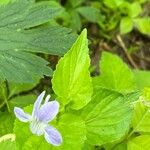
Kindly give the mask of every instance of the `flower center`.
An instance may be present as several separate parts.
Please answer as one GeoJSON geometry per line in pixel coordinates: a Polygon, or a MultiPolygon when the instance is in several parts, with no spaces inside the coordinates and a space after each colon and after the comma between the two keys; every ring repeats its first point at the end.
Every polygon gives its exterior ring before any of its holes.
{"type": "Polygon", "coordinates": [[[45,129],[47,126],[47,124],[39,121],[36,119],[34,119],[30,121],[30,129],[32,133],[38,135],[39,136],[43,134],[44,134],[45,129]]]}

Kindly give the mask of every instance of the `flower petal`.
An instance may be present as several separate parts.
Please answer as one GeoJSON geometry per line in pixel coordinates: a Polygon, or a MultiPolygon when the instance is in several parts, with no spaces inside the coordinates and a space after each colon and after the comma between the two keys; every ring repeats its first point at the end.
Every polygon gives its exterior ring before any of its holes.
{"type": "Polygon", "coordinates": [[[28,122],[30,120],[31,116],[27,113],[24,112],[23,109],[16,107],[14,109],[15,116],[21,121],[24,122],[28,122]]]}
{"type": "Polygon", "coordinates": [[[38,112],[38,116],[36,117],[40,120],[39,121],[47,123],[55,118],[55,117],[58,113],[59,109],[59,103],[56,101],[50,101],[52,102],[48,102],[44,104],[43,104],[38,112]]]}
{"type": "Polygon", "coordinates": [[[45,128],[49,125],[44,123],[43,123],[36,120],[32,120],[30,123],[30,129],[32,133],[38,135],[39,136],[44,134],[45,132],[45,128]]]}
{"type": "Polygon", "coordinates": [[[49,95],[47,95],[45,99],[45,102],[43,103],[47,103],[49,101],[51,96],[49,95]]]}
{"type": "Polygon", "coordinates": [[[61,145],[62,141],[62,137],[58,130],[57,130],[53,127],[52,126],[48,126],[45,130],[45,132],[44,136],[47,142],[55,146],[57,146],[61,145]]]}
{"type": "Polygon", "coordinates": [[[45,94],[45,91],[43,91],[38,97],[34,104],[32,113],[33,114],[31,115],[36,117],[38,113],[38,111],[39,109],[45,94]]]}

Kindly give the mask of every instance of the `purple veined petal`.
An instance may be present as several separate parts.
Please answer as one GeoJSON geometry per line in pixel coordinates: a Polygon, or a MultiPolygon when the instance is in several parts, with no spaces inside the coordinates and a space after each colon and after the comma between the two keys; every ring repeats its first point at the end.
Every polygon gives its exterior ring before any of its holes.
{"type": "Polygon", "coordinates": [[[38,97],[34,104],[32,114],[32,116],[36,117],[38,113],[38,111],[40,107],[45,94],[45,91],[43,91],[38,97]]]}
{"type": "Polygon", "coordinates": [[[47,123],[54,119],[57,114],[58,114],[59,110],[59,103],[56,101],[50,101],[52,102],[48,102],[44,104],[43,104],[38,112],[38,116],[37,117],[39,121],[47,123]]]}
{"type": "Polygon", "coordinates": [[[47,95],[45,99],[45,102],[43,103],[47,103],[49,101],[51,96],[49,95],[47,95]]]}
{"type": "Polygon", "coordinates": [[[27,113],[24,112],[23,109],[16,107],[14,109],[14,113],[17,118],[21,121],[24,122],[28,122],[31,118],[31,116],[27,113]]]}
{"type": "Polygon", "coordinates": [[[51,126],[49,126],[45,129],[45,133],[44,136],[47,142],[55,146],[60,146],[62,143],[62,137],[58,130],[51,126]]]}
{"type": "Polygon", "coordinates": [[[44,134],[45,132],[45,128],[49,125],[42,122],[37,121],[39,120],[33,120],[31,121],[30,122],[30,129],[32,133],[37,135],[40,136],[44,134]]]}

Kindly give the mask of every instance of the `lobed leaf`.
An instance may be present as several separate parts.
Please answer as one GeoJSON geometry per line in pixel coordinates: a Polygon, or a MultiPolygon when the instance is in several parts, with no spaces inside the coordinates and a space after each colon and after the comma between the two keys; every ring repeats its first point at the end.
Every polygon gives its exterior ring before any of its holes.
{"type": "Polygon", "coordinates": [[[39,2],[37,3],[33,0],[18,0],[10,4],[0,6],[0,21],[1,19],[0,26],[0,67],[1,65],[0,74],[0,80],[5,80],[19,82],[30,82],[36,77],[40,78],[44,75],[48,75],[48,76],[52,75],[52,70],[47,66],[49,63],[41,58],[31,53],[31,52],[38,53],[46,53],[50,54],[61,55],[65,53],[68,48],[72,45],[72,41],[74,41],[74,37],[70,34],[70,30],[56,26],[54,28],[53,26],[37,27],[38,26],[48,22],[50,20],[57,16],[60,12],[60,7],[53,5],[49,2],[39,2]],[[35,27],[37,28],[32,28],[35,27]]]}

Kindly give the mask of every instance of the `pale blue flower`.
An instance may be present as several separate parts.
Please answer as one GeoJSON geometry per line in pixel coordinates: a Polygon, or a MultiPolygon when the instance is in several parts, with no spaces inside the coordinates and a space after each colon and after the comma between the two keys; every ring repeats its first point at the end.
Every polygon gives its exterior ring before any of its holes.
{"type": "Polygon", "coordinates": [[[25,113],[23,109],[16,107],[14,108],[14,112],[16,116],[20,121],[25,122],[29,122],[30,124],[30,129],[32,133],[37,135],[39,136],[44,135],[45,138],[47,142],[55,146],[59,146],[62,142],[62,137],[58,130],[57,130],[53,127],[48,124],[51,121],[55,118],[58,113],[59,109],[59,103],[56,101],[50,101],[49,103],[50,95],[47,96],[45,100],[44,104],[42,104],[42,101],[44,97],[45,93],[45,91],[38,96],[38,97],[34,104],[33,108],[32,115],[25,113]]]}

